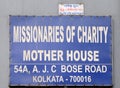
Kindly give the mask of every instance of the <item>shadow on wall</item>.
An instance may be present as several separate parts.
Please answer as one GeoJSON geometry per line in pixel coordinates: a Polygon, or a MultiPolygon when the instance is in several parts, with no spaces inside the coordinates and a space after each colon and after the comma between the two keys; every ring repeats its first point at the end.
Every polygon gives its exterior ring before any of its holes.
{"type": "Polygon", "coordinates": [[[67,87],[61,86],[50,86],[42,87],[44,86],[40,87],[36,87],[38,86],[33,87],[32,85],[32,87],[20,86],[10,86],[10,88],[112,88],[112,86],[84,86],[86,87],[82,86],[71,86],[67,87]]]}

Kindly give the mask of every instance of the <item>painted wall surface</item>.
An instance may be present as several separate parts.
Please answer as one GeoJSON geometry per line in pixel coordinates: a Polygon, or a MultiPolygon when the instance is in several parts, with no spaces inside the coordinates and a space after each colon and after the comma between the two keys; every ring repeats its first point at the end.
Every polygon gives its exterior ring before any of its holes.
{"type": "Polygon", "coordinates": [[[119,64],[120,56],[120,45],[119,47],[120,41],[119,35],[120,31],[120,0],[0,0],[0,88],[8,88],[9,82],[9,15],[28,15],[33,16],[31,15],[41,16],[45,15],[46,16],[53,16],[58,15],[58,4],[61,3],[84,3],[85,7],[85,15],[97,16],[110,15],[112,16],[113,36],[113,88],[119,88],[120,86],[120,75],[119,77],[120,71],[120,62],[119,64]]]}

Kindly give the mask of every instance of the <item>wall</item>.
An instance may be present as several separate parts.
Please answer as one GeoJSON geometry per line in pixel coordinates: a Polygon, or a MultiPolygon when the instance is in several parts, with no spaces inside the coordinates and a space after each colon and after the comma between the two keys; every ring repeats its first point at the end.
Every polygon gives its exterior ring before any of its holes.
{"type": "Polygon", "coordinates": [[[9,82],[9,15],[34,15],[39,16],[44,15],[46,16],[51,15],[58,15],[58,4],[61,3],[84,3],[85,5],[85,15],[92,15],[97,16],[110,15],[112,16],[113,28],[113,88],[119,88],[120,86],[120,78],[119,73],[120,75],[120,68],[119,70],[120,64],[119,65],[120,53],[120,45],[119,47],[120,41],[119,35],[120,31],[120,0],[0,0],[0,88],[8,88],[9,82]]]}

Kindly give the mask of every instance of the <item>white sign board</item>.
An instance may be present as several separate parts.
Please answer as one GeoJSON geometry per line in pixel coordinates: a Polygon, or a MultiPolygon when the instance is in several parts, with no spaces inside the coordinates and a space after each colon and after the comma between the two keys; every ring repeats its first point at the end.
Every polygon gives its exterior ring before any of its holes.
{"type": "Polygon", "coordinates": [[[59,4],[59,15],[84,15],[84,4],[59,4]]]}

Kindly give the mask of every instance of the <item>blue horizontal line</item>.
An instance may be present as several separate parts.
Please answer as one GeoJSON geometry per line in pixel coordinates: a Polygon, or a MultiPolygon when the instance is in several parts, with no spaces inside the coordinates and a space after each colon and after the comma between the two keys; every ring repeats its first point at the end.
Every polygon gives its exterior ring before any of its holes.
{"type": "Polygon", "coordinates": [[[9,65],[64,65],[62,64],[67,65],[112,65],[112,63],[12,63],[9,65]]]}

